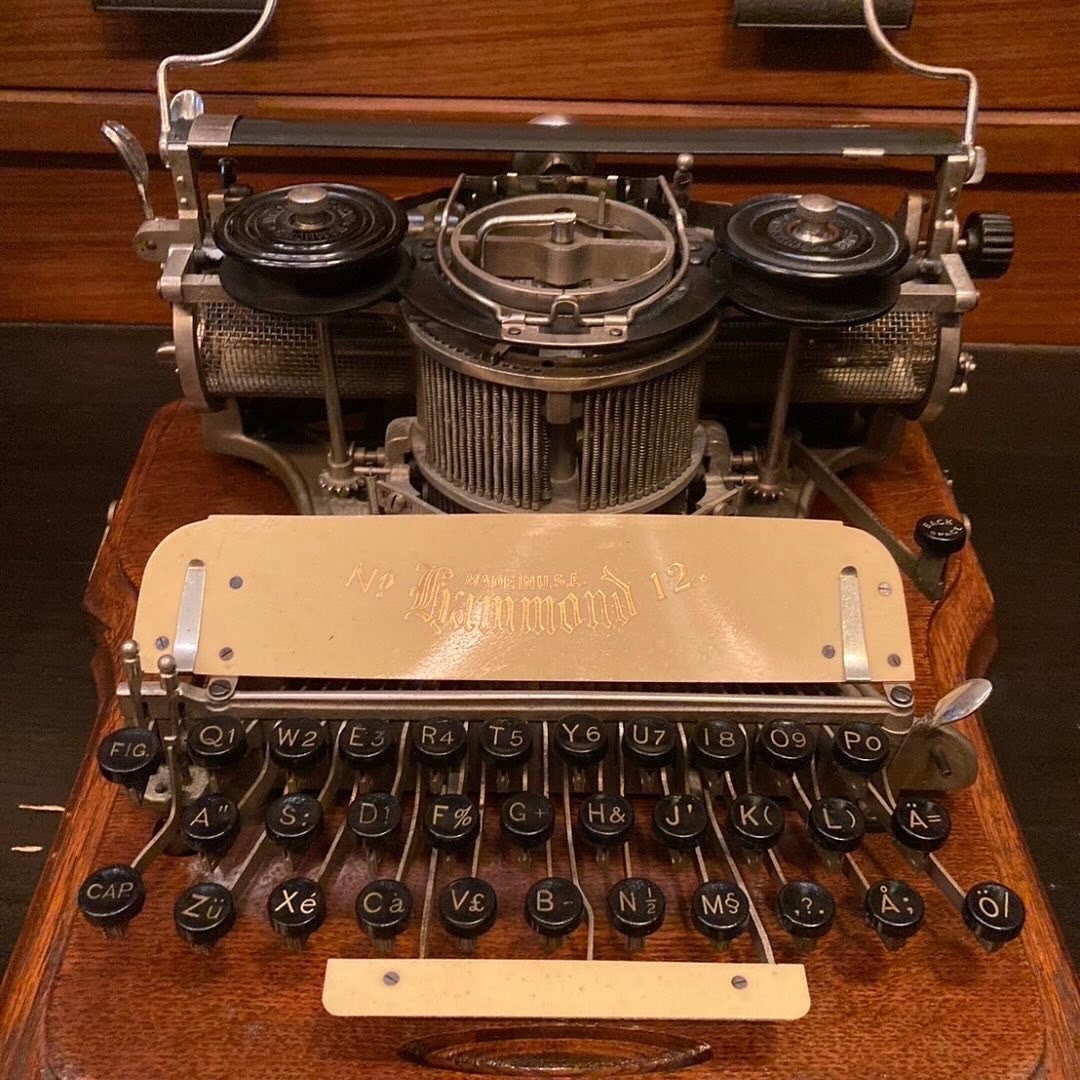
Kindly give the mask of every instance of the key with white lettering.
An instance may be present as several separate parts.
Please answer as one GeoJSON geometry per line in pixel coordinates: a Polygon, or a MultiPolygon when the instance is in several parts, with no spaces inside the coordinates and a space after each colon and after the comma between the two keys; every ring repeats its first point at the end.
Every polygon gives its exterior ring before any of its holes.
{"type": "Polygon", "coordinates": [[[330,746],[326,725],[320,721],[308,718],[285,719],[271,727],[267,737],[271,760],[280,767],[298,773],[308,773],[317,767],[327,756],[330,746]]]}
{"type": "Polygon", "coordinates": [[[901,946],[921,928],[925,912],[924,903],[919,893],[911,886],[902,880],[889,879],[870,885],[864,899],[864,911],[867,923],[879,936],[888,949],[895,950],[901,946]]]}
{"type": "Polygon", "coordinates": [[[524,792],[507,797],[503,802],[500,811],[500,823],[503,832],[511,842],[518,846],[527,857],[527,853],[545,843],[553,835],[555,820],[554,812],[550,799],[540,793],[524,792]]]}
{"type": "Polygon", "coordinates": [[[983,881],[974,886],[965,894],[963,916],[964,922],[988,952],[993,952],[1019,935],[1023,927],[1026,916],[1025,907],[1020,897],[1007,886],[995,881],[983,881]]]}
{"type": "Polygon", "coordinates": [[[509,789],[510,770],[527,765],[530,758],[533,745],[532,731],[527,721],[513,717],[487,719],[479,728],[478,745],[483,758],[492,763],[496,770],[496,791],[503,792],[509,789]]]}
{"type": "Polygon", "coordinates": [[[819,883],[807,880],[786,881],[777,894],[776,914],[781,927],[795,939],[804,950],[810,948],[826,934],[833,924],[836,912],[835,901],[829,889],[819,883]]]}
{"type": "Polygon", "coordinates": [[[807,816],[809,836],[830,869],[839,869],[842,855],[853,851],[859,846],[866,832],[866,818],[857,803],[844,797],[826,797],[816,800],[811,806],[807,816]]]}
{"type": "Polygon", "coordinates": [[[355,904],[356,917],[360,926],[370,937],[377,951],[385,955],[392,954],[394,939],[408,928],[413,908],[412,892],[401,881],[394,879],[379,879],[369,883],[358,893],[355,904]]]}
{"type": "Polygon", "coordinates": [[[341,731],[338,743],[338,751],[342,759],[354,770],[362,773],[372,771],[395,760],[396,752],[392,730],[388,722],[380,719],[354,719],[347,722],[341,731]]]}
{"type": "Polygon", "coordinates": [[[242,761],[247,751],[247,740],[242,724],[233,717],[219,717],[194,722],[187,730],[186,747],[188,755],[194,764],[215,772],[232,769],[242,761]]]}
{"type": "Polygon", "coordinates": [[[447,931],[456,938],[462,951],[468,953],[474,951],[476,940],[493,927],[497,917],[498,905],[494,888],[484,880],[476,877],[462,877],[444,887],[439,896],[438,909],[440,920],[447,931]]]}
{"type": "Polygon", "coordinates": [[[180,820],[180,832],[187,844],[211,863],[221,858],[228,852],[239,835],[241,827],[241,819],[237,805],[230,797],[217,793],[209,793],[196,799],[183,808],[180,820]]]}
{"type": "Polygon", "coordinates": [[[570,767],[572,791],[583,792],[585,785],[585,768],[601,763],[608,752],[609,738],[605,726],[594,717],[582,713],[566,717],[555,725],[554,742],[557,754],[570,767]]]}
{"type": "Polygon", "coordinates": [[[235,923],[236,911],[232,894],[228,888],[215,882],[200,882],[184,890],[178,897],[174,905],[173,918],[178,935],[198,952],[206,953],[228,933],[235,923]]]}
{"type": "Polygon", "coordinates": [[[298,792],[284,794],[273,801],[266,810],[265,821],[267,835],[269,839],[293,856],[306,850],[321,830],[323,822],[323,811],[318,799],[308,793],[298,792]]]}
{"type": "Polygon", "coordinates": [[[141,802],[147,783],[164,760],[161,743],[156,733],[142,727],[123,727],[107,735],[98,746],[97,759],[101,775],[110,782],[123,785],[131,794],[137,802],[141,802]]]}
{"type": "Polygon", "coordinates": [[[625,797],[614,793],[600,792],[589,796],[580,803],[578,816],[579,824],[586,839],[596,848],[598,861],[605,861],[610,851],[619,847],[627,840],[633,828],[635,817],[632,803],[625,797]]]}
{"type": "Polygon", "coordinates": [[[661,717],[640,717],[626,723],[623,733],[622,748],[628,759],[638,767],[643,789],[651,792],[655,787],[655,778],[660,769],[672,764],[675,758],[677,743],[677,732],[673,723],[661,717]]]}
{"type": "Polygon", "coordinates": [[[432,769],[431,785],[433,793],[441,789],[448,771],[463,760],[467,751],[468,740],[466,728],[462,721],[451,717],[444,717],[412,722],[408,727],[413,760],[432,769]]]}
{"type": "Polygon", "coordinates": [[[327,912],[325,896],[321,887],[317,882],[305,877],[296,877],[284,881],[271,890],[267,900],[267,914],[272,927],[284,940],[287,947],[294,952],[302,949],[308,937],[323,925],[327,912]]]}
{"type": "Polygon", "coordinates": [[[691,733],[689,747],[691,763],[697,768],[722,773],[735,768],[744,758],[746,751],[746,739],[740,727],[731,721],[723,718],[706,718],[696,724],[691,733]]]}
{"type": "Polygon", "coordinates": [[[365,850],[373,855],[387,847],[400,832],[402,820],[402,808],[396,796],[387,792],[371,792],[359,795],[350,804],[347,811],[347,822],[350,830],[365,850]]]}
{"type": "Polygon", "coordinates": [[[744,853],[758,856],[772,847],[779,841],[784,829],[784,816],[780,805],[769,797],[754,793],[744,793],[731,801],[729,808],[729,823],[732,836],[744,853]]]}
{"type": "Polygon", "coordinates": [[[548,877],[535,882],[527,892],[525,902],[525,917],[529,927],[542,936],[548,948],[554,948],[581,924],[584,914],[584,904],[582,894],[576,885],[568,879],[560,877],[548,877]]]}
{"type": "Polygon", "coordinates": [[[607,908],[610,923],[615,931],[625,937],[629,951],[640,951],[644,946],[644,939],[658,931],[663,924],[666,910],[666,899],[659,885],[649,879],[641,877],[630,877],[617,882],[608,893],[607,908]]]}
{"type": "Polygon", "coordinates": [[[90,924],[103,930],[108,938],[119,938],[125,933],[128,923],[140,913],[145,903],[146,893],[140,873],[128,864],[116,864],[101,868],[93,872],[83,881],[78,894],[78,906],[83,915],[90,924]]]}
{"type": "Polygon", "coordinates": [[[473,799],[462,793],[453,793],[435,797],[429,803],[425,811],[424,824],[425,831],[432,846],[442,851],[458,851],[469,845],[477,835],[480,822],[479,811],[473,799]]]}
{"type": "Polygon", "coordinates": [[[905,796],[897,801],[891,815],[891,828],[896,841],[912,855],[924,854],[936,851],[944,845],[951,831],[951,818],[944,806],[930,799],[910,796],[905,796]]]}
{"type": "Polygon", "coordinates": [[[700,884],[691,899],[691,919],[696,929],[712,941],[718,951],[727,948],[731,941],[746,930],[750,922],[750,905],[745,893],[734,881],[714,880],[700,884]]]}
{"type": "Polygon", "coordinates": [[[768,767],[785,774],[792,774],[810,763],[813,758],[816,740],[813,731],[806,725],[792,719],[775,719],[764,725],[759,732],[755,750],[768,767]]]}
{"type": "Polygon", "coordinates": [[[866,722],[852,722],[840,726],[833,737],[832,748],[833,760],[843,769],[863,776],[875,774],[886,764],[890,753],[890,744],[888,736],[880,727],[866,722]]]}
{"type": "Polygon", "coordinates": [[[654,833],[667,847],[675,851],[689,851],[698,845],[708,826],[708,817],[703,799],[697,795],[679,793],[669,795],[657,801],[654,807],[652,820],[654,833]]]}

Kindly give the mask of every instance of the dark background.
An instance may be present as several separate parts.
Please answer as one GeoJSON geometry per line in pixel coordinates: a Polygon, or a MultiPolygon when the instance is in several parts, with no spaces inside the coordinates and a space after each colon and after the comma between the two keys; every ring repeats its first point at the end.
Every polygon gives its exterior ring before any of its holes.
{"type": "MultiPolygon", "coordinates": [[[[88,667],[92,648],[80,600],[112,500],[118,497],[146,424],[156,407],[178,396],[174,374],[154,361],[154,348],[168,336],[164,328],[8,325],[0,327],[0,566],[0,971],[6,964],[58,822],[58,813],[18,809],[20,804],[64,804],[85,749],[97,702],[88,667]],[[43,846],[40,853],[16,853],[12,846],[43,846]]],[[[974,347],[979,364],[970,396],[955,401],[930,431],[942,462],[952,475],[959,504],[972,519],[974,542],[996,596],[999,648],[990,673],[997,688],[983,715],[1019,819],[1074,958],[1080,958],[1080,710],[1076,661],[1080,588],[1080,446],[1075,421],[1080,392],[1080,357],[1073,351],[974,347]]]]}

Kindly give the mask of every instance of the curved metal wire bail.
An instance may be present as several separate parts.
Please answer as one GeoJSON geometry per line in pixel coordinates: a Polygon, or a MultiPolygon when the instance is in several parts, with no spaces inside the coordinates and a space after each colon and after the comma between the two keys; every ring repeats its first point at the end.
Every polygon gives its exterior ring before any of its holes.
{"type": "Polygon", "coordinates": [[[178,54],[167,57],[161,61],[157,69],[156,80],[160,125],[159,152],[164,163],[168,167],[166,151],[172,124],[170,113],[170,100],[168,88],[168,74],[173,68],[188,67],[209,67],[219,65],[242,55],[262,36],[272,19],[279,0],[265,0],[263,8],[256,22],[244,36],[231,45],[211,53],[201,54],[178,54]]]}
{"type": "Polygon", "coordinates": [[[878,20],[874,0],[862,0],[864,20],[870,35],[878,49],[897,67],[912,74],[935,79],[954,79],[964,81],[967,85],[967,100],[962,139],[969,158],[969,169],[968,180],[973,181],[981,170],[982,153],[976,145],[976,133],[979,104],[979,91],[977,79],[973,72],[964,68],[929,65],[911,59],[900,52],[886,36],[878,20]]]}

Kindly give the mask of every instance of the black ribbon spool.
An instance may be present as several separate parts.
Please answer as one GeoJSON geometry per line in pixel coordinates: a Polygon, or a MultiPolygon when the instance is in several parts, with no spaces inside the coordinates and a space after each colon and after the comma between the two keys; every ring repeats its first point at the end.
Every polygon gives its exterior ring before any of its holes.
{"type": "Polygon", "coordinates": [[[712,268],[729,300],[747,313],[790,324],[810,326],[855,325],[880,317],[895,305],[909,254],[907,241],[891,223],[872,210],[818,196],[768,195],[734,206],[717,232],[719,251],[712,268]]]}
{"type": "Polygon", "coordinates": [[[233,300],[247,307],[280,315],[328,316],[372,305],[395,291],[408,274],[412,261],[401,245],[408,228],[406,212],[394,201],[371,189],[335,184],[284,187],[248,197],[224,212],[215,226],[215,241],[225,256],[218,271],[222,287],[233,300]]]}

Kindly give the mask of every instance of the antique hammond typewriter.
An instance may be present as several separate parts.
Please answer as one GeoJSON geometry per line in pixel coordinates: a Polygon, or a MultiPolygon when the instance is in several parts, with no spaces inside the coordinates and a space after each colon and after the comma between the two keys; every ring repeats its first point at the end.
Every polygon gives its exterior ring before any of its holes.
{"type": "Polygon", "coordinates": [[[885,39],[869,0],[862,13],[873,40],[901,67],[969,85],[963,134],[854,127],[805,130],[588,128],[553,117],[507,127],[288,121],[214,115],[192,90],[169,96],[172,69],[219,63],[251,46],[274,13],[271,0],[251,33],[230,50],[160,65],[161,149],[178,200],[176,217],[156,217],[147,197],[147,158],[121,124],[105,125],[145,198],[136,250],[161,266],[159,292],[173,307],[172,358],[208,451],[248,459],[276,476],[296,507],[218,499],[160,542],[146,564],[133,627],[118,651],[117,717],[96,750],[101,777],[117,786],[85,877],[64,900],[79,909],[47,1005],[56,1074],[120,1071],[134,1033],[78,1006],[89,994],[123,1004],[165,1075],[432,1075],[722,1070],[725,1075],[866,1076],[903,1046],[909,1076],[1027,1075],[1042,1055],[1043,1023],[1023,937],[1026,903],[998,869],[969,717],[991,691],[963,670],[974,635],[947,607],[977,570],[946,488],[912,509],[904,484],[927,454],[913,419],[930,417],[967,384],[959,324],[978,299],[972,279],[1004,273],[1012,250],[1008,215],[956,216],[958,191],[982,177],[973,76],[908,61],[885,39]],[[694,162],[740,155],[931,159],[934,197],[906,194],[892,217],[820,192],[765,194],[731,204],[695,191],[694,162]],[[506,164],[403,199],[319,177],[268,191],[245,185],[242,157],[280,149],[481,152],[506,164]]]}

